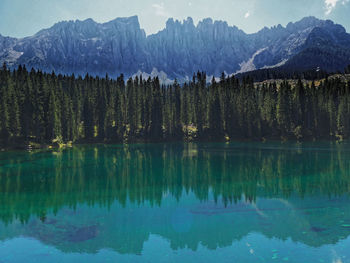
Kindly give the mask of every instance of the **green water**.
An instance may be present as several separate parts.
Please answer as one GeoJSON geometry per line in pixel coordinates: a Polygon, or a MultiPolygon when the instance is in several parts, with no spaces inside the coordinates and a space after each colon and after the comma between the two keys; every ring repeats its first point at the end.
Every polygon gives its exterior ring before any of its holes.
{"type": "Polygon", "coordinates": [[[341,263],[350,262],[350,143],[290,143],[173,144],[105,145],[82,146],[60,151],[36,152],[0,152],[0,263],[17,262],[174,262],[294,262],[298,263],[319,262],[341,263]]]}

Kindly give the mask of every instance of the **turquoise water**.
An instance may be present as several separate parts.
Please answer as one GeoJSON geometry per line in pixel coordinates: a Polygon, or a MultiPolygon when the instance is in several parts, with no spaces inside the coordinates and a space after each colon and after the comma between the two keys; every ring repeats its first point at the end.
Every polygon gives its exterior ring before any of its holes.
{"type": "Polygon", "coordinates": [[[289,143],[171,144],[102,145],[81,146],[59,151],[35,152],[0,152],[0,263],[15,262],[213,262],[294,262],[298,263],[319,262],[341,263],[350,262],[350,143],[289,143]]]}

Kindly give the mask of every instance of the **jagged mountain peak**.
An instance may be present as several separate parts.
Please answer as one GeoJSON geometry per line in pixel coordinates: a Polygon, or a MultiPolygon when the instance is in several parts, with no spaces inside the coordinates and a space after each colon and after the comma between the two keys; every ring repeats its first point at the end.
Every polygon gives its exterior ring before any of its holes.
{"type": "Polygon", "coordinates": [[[83,33],[90,32],[94,32],[101,31],[101,28],[125,28],[137,30],[140,30],[140,25],[139,21],[138,16],[133,16],[129,17],[122,17],[103,23],[99,23],[90,18],[83,20],[76,20],[62,21],[55,24],[52,27],[39,31],[36,35],[48,34],[53,33],[58,33],[64,31],[69,31],[83,33]]]}
{"type": "Polygon", "coordinates": [[[297,30],[304,30],[309,28],[322,27],[326,27],[331,28],[334,30],[338,30],[346,32],[345,28],[339,24],[335,24],[332,20],[322,20],[312,16],[311,16],[303,18],[299,21],[293,23],[291,22],[287,24],[286,29],[291,32],[297,30]]]}
{"type": "Polygon", "coordinates": [[[82,21],[80,20],[76,20],[62,21],[55,24],[51,27],[40,31],[34,36],[43,37],[48,36],[59,35],[63,33],[71,32],[71,34],[84,34],[90,35],[97,31],[96,29],[98,25],[96,22],[91,19],[87,19],[82,21]]]}
{"type": "Polygon", "coordinates": [[[255,33],[253,33],[250,35],[265,34],[271,32],[289,32],[289,33],[297,31],[304,30],[311,27],[313,28],[314,27],[323,25],[327,23],[327,20],[322,20],[315,18],[317,17],[309,16],[311,17],[306,17],[298,21],[293,23],[293,22],[288,23],[286,27],[285,27],[280,24],[270,27],[265,26],[262,29],[255,33]]]}
{"type": "Polygon", "coordinates": [[[314,26],[318,24],[322,21],[325,21],[319,19],[314,16],[308,16],[306,17],[305,17],[300,20],[293,23],[293,22],[288,23],[287,28],[289,24],[290,25],[294,25],[298,26],[296,25],[310,26],[314,26]]]}
{"type": "Polygon", "coordinates": [[[191,17],[187,17],[189,18],[182,20],[184,21],[177,20],[179,19],[170,18],[167,20],[165,29],[164,30],[168,29],[171,30],[175,28],[195,28],[194,22],[192,18],[191,17]]]}
{"type": "Polygon", "coordinates": [[[229,26],[227,22],[225,21],[219,20],[215,20],[215,21],[211,18],[205,18],[199,21],[197,25],[195,25],[193,19],[190,17],[187,18],[182,21],[178,20],[179,19],[170,18],[167,20],[165,30],[168,29],[179,28],[183,27],[188,28],[197,28],[195,29],[201,28],[205,28],[218,27],[236,29],[234,30],[240,31],[245,34],[242,30],[240,30],[235,26],[229,26]]]}
{"type": "MultiPolygon", "coordinates": [[[[163,72],[172,78],[185,78],[198,71],[205,71],[210,75],[219,76],[222,72],[231,73],[263,68],[280,66],[287,63],[299,54],[306,54],[306,49],[316,53],[315,47],[328,45],[333,47],[327,51],[329,57],[339,49],[345,55],[350,48],[350,36],[342,26],[336,24],[329,20],[321,20],[314,17],[306,17],[285,27],[279,24],[269,28],[265,27],[256,33],[248,34],[224,21],[214,21],[210,18],[202,19],[196,26],[191,16],[181,21],[169,18],[164,29],[155,34],[147,36],[141,27],[137,16],[131,16],[112,20],[104,23],[99,23],[91,19],[59,22],[50,28],[39,31],[36,35],[22,39],[15,39],[0,37],[0,62],[10,62],[13,67],[23,64],[46,71],[54,70],[60,73],[69,73],[99,75],[106,75],[115,76],[121,73],[132,75],[139,71],[149,74],[153,71],[163,72]]],[[[350,63],[350,56],[341,56],[333,66],[328,65],[327,59],[318,59],[321,68],[328,69],[333,69],[350,63]]],[[[299,63],[303,64],[304,55],[293,60],[295,65],[299,63]]],[[[309,51],[307,58],[309,62],[312,57],[309,51]]],[[[317,49],[323,52],[327,48],[317,49]]]]}
{"type": "Polygon", "coordinates": [[[208,24],[211,25],[213,24],[213,19],[211,18],[204,18],[203,20],[199,22],[199,24],[208,25],[208,24]]]}
{"type": "Polygon", "coordinates": [[[124,24],[125,26],[129,26],[140,29],[140,25],[138,16],[136,15],[128,17],[123,17],[117,18],[108,22],[104,23],[103,24],[103,25],[118,24],[124,24]]]}
{"type": "Polygon", "coordinates": [[[308,37],[307,43],[308,45],[312,42],[315,44],[319,45],[321,44],[331,46],[336,45],[350,48],[350,35],[346,33],[346,32],[345,28],[340,25],[336,25],[334,23],[332,27],[315,27],[311,32],[308,37]]]}

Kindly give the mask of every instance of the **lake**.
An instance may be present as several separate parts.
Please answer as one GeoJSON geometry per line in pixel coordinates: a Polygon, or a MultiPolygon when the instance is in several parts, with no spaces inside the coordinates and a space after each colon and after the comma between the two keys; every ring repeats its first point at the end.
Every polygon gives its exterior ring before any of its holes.
{"type": "Polygon", "coordinates": [[[319,262],[341,263],[350,262],[350,143],[319,142],[315,143],[244,143],[188,143],[78,146],[60,151],[29,152],[13,151],[0,153],[0,262],[139,262],[294,262],[298,263],[319,262]]]}

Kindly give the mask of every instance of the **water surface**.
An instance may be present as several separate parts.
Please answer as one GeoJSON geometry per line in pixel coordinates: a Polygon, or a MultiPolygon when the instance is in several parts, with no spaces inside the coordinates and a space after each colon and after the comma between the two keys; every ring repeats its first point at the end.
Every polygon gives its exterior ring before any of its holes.
{"type": "Polygon", "coordinates": [[[59,151],[37,152],[0,152],[0,262],[107,262],[305,262],[350,262],[350,143],[289,143],[167,144],[103,145],[81,146],[59,151]]]}

